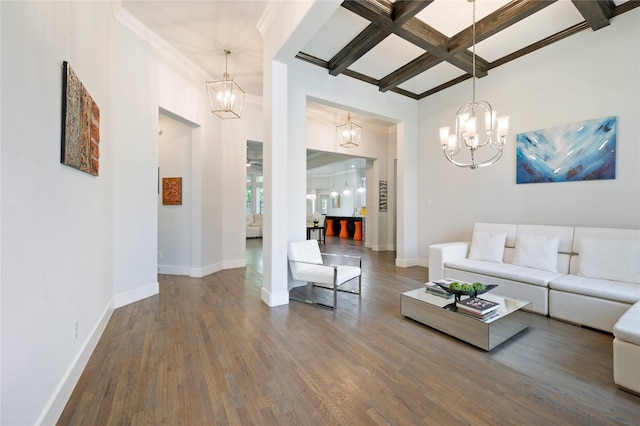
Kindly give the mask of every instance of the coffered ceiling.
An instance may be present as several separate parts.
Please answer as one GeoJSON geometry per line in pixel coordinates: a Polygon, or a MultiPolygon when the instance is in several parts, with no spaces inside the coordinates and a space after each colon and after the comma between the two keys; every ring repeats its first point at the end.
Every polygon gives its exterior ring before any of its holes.
{"type": "MultiPolygon", "coordinates": [[[[392,91],[416,99],[423,98],[467,79],[472,76],[473,2],[462,0],[395,0],[354,0],[344,2],[307,45],[298,53],[297,58],[327,69],[330,75],[342,74],[375,85],[381,92],[392,91]]],[[[582,31],[596,31],[616,23],[614,17],[640,5],[639,1],[581,0],[540,1],[522,0],[476,0],[476,77],[483,78],[494,68],[582,31]]]]}
{"type": "MultiPolygon", "coordinates": [[[[472,4],[466,0],[348,0],[343,2],[298,54],[297,58],[324,68],[332,75],[342,74],[371,84],[376,90],[396,92],[415,99],[420,99],[470,78],[472,70],[472,4]]],[[[262,96],[262,39],[256,27],[269,2],[261,0],[121,0],[122,6],[140,21],[178,50],[213,78],[221,77],[224,69],[224,49],[230,49],[229,72],[237,83],[248,93],[262,96]]],[[[582,31],[600,31],[614,24],[617,16],[639,6],[640,0],[476,0],[476,75],[481,78],[491,73],[492,69],[582,31]]],[[[290,0],[281,0],[281,7],[287,7],[290,0]]]]}

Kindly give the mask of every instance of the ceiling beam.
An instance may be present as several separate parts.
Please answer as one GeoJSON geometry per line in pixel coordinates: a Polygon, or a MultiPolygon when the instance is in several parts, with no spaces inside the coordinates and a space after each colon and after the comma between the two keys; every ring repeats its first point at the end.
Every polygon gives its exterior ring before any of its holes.
{"type": "Polygon", "coordinates": [[[388,36],[390,32],[379,27],[375,24],[371,23],[332,58],[329,61],[329,73],[334,76],[342,73],[351,65],[388,36]]]}
{"type": "Polygon", "coordinates": [[[420,1],[406,0],[399,0],[393,4],[385,1],[375,2],[368,0],[347,0],[342,3],[343,7],[370,21],[370,25],[366,28],[355,38],[329,60],[329,73],[335,76],[342,73],[350,66],[387,37],[431,3],[433,0],[420,1]]]}
{"type": "Polygon", "coordinates": [[[615,5],[612,0],[600,0],[594,1],[576,0],[572,0],[572,3],[588,23],[592,30],[596,31],[611,24],[609,19],[614,16],[615,5]]]}

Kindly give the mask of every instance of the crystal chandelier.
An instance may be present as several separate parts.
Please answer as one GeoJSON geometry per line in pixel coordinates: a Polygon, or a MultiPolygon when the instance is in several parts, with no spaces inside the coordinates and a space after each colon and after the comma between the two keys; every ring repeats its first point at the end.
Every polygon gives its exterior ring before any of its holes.
{"type": "Polygon", "coordinates": [[[336,126],[337,132],[337,136],[338,144],[343,147],[348,148],[359,146],[362,131],[362,127],[357,125],[351,121],[350,113],[348,113],[348,118],[346,123],[342,125],[336,126]]]}
{"type": "Polygon", "coordinates": [[[222,80],[216,81],[207,81],[206,83],[211,112],[222,119],[231,119],[240,118],[244,101],[245,93],[233,80],[228,73],[227,66],[227,59],[231,51],[224,49],[225,59],[225,71],[222,80]]]}
{"type": "Polygon", "coordinates": [[[475,0],[466,0],[473,3],[472,52],[472,87],[473,93],[472,102],[465,104],[458,109],[455,120],[455,133],[450,134],[450,127],[443,127],[439,129],[442,149],[447,160],[459,167],[467,167],[473,169],[490,165],[498,161],[502,155],[508,131],[508,116],[496,118],[497,112],[492,110],[491,105],[485,101],[476,101],[475,89],[476,77],[476,64],[475,43],[476,31],[475,0]],[[476,157],[476,151],[488,145],[494,152],[490,158],[480,162],[476,157]],[[470,151],[471,163],[462,162],[455,159],[456,155],[460,153],[463,144],[470,151]],[[484,129],[479,129],[479,121],[484,123],[484,129]]]}

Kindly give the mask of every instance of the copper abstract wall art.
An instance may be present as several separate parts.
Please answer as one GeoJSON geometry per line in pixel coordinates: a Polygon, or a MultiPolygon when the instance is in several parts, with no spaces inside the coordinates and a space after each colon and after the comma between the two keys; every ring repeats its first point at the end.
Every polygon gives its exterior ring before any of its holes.
{"type": "Polygon", "coordinates": [[[163,178],[162,181],[163,194],[162,195],[163,205],[182,205],[182,181],[181,177],[171,177],[169,178],[163,178]]]}
{"type": "Polygon", "coordinates": [[[95,176],[99,175],[99,150],[100,134],[99,130],[100,116],[99,108],[87,90],[81,82],[66,60],[63,64],[63,88],[62,111],[61,163],[75,168],[95,176]]]}

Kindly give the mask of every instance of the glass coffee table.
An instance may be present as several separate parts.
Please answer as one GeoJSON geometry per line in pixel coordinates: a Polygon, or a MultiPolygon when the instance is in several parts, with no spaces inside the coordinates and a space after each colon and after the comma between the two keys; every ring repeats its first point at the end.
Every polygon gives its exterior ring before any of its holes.
{"type": "Polygon", "coordinates": [[[484,321],[457,312],[454,298],[446,298],[431,294],[424,287],[403,293],[401,297],[401,314],[407,317],[485,350],[489,351],[528,327],[531,319],[531,314],[522,308],[531,308],[531,302],[507,297],[492,293],[483,293],[480,297],[500,304],[497,316],[484,321]]]}

